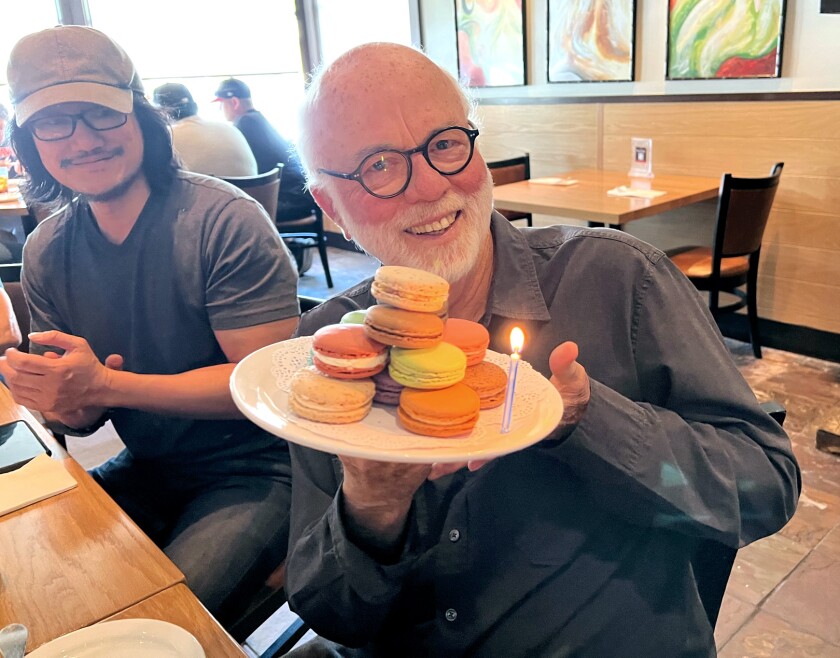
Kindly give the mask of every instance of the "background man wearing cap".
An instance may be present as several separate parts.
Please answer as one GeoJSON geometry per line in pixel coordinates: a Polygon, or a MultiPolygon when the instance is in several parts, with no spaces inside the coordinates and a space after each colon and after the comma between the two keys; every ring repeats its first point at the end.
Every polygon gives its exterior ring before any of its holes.
{"type": "Polygon", "coordinates": [[[305,177],[293,148],[254,106],[249,87],[239,79],[229,78],[221,83],[216,92],[216,101],[220,103],[226,119],[242,132],[255,156],[259,173],[267,172],[281,162],[284,166],[278,203],[277,220],[296,219],[308,215],[314,204],[312,198],[305,190],[305,177]]]}
{"type": "Polygon", "coordinates": [[[213,176],[230,177],[240,177],[255,176],[257,172],[257,164],[249,145],[242,133],[230,125],[217,121],[208,121],[199,116],[197,105],[185,84],[168,83],[155,88],[153,95],[153,102],[167,113],[173,121],[172,127],[173,145],[184,169],[213,176]]]}
{"type": "Polygon", "coordinates": [[[30,235],[25,248],[22,281],[32,315],[31,355],[8,349],[0,367],[17,402],[41,411],[49,422],[67,433],[88,434],[110,417],[127,449],[92,472],[94,477],[184,572],[188,585],[225,624],[281,562],[286,552],[290,484],[288,446],[240,417],[227,388],[234,363],[259,347],[287,338],[297,324],[296,274],[271,222],[256,202],[223,182],[177,169],[166,118],[147,102],[138,76],[125,52],[105,35],[88,27],[61,26],[26,36],[12,49],[7,76],[16,112],[10,138],[28,173],[28,197],[62,206],[30,235]]]}

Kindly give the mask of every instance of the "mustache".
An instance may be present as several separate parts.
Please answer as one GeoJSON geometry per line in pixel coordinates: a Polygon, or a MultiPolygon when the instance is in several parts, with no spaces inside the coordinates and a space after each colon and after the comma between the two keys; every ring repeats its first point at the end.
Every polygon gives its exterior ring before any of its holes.
{"type": "Polygon", "coordinates": [[[102,159],[120,156],[124,155],[124,148],[119,146],[109,150],[101,148],[93,149],[95,150],[80,153],[71,158],[63,159],[60,162],[60,167],[65,168],[80,164],[84,164],[102,159]]]}

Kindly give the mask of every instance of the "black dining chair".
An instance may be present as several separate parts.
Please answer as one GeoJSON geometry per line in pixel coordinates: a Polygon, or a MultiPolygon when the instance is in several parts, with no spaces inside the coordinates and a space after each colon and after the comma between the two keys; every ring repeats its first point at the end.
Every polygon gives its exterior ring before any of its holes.
{"type": "Polygon", "coordinates": [[[716,316],[746,307],[749,322],[751,345],[756,358],[762,358],[757,309],[757,278],[762,239],[779,183],[784,163],[776,163],[769,177],[759,178],[738,178],[724,173],[721,182],[713,247],[697,246],[682,247],[668,251],[669,257],[700,291],[708,291],[710,311],[716,316]],[[722,291],[738,298],[733,304],[721,305],[719,299],[722,291]]]}
{"type": "MultiPolygon", "coordinates": [[[[303,193],[311,202],[309,210],[304,212],[300,217],[288,218],[280,218],[275,216],[275,222],[282,238],[289,244],[293,254],[297,251],[303,252],[311,248],[317,248],[324,272],[328,288],[333,288],[333,281],[330,272],[327,251],[327,241],[324,227],[323,212],[307,189],[303,193]]],[[[299,273],[303,273],[305,269],[302,265],[304,256],[301,252],[299,264],[299,273]]]]}
{"type": "Polygon", "coordinates": [[[237,187],[260,203],[268,215],[272,219],[276,216],[279,191],[283,169],[283,165],[279,163],[276,167],[262,174],[249,177],[218,177],[237,187]]]}

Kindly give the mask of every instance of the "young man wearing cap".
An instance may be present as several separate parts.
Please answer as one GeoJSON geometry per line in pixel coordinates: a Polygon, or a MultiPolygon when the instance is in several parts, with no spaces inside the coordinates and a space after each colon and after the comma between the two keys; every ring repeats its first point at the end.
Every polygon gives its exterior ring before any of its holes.
{"type": "Polygon", "coordinates": [[[284,166],[278,203],[277,220],[296,219],[308,215],[315,204],[305,188],[305,177],[292,147],[254,106],[249,87],[239,79],[229,78],[221,83],[216,92],[216,102],[220,102],[225,118],[233,123],[243,134],[255,156],[259,173],[267,172],[281,162],[284,166]]]}
{"type": "Polygon", "coordinates": [[[167,113],[174,122],[171,127],[174,147],[184,169],[198,173],[223,177],[248,177],[257,175],[257,164],[249,145],[241,132],[226,123],[205,120],[197,114],[198,107],[186,85],[175,83],[167,83],[156,88],[153,94],[153,103],[167,113]]]}
{"type": "Polygon", "coordinates": [[[91,474],[173,560],[203,603],[224,623],[231,620],[285,556],[290,488],[288,446],[242,418],[231,399],[228,382],[235,362],[262,346],[287,338],[297,324],[296,276],[288,255],[264,211],[255,201],[220,181],[177,169],[165,118],[145,100],[141,82],[127,54],[103,33],[82,26],[61,26],[23,37],[10,54],[8,80],[16,112],[11,141],[28,172],[28,197],[60,207],[31,234],[25,248],[22,282],[32,314],[31,354],[8,349],[0,367],[17,402],[41,411],[49,423],[67,433],[86,435],[110,418],[127,448],[91,474]]]}

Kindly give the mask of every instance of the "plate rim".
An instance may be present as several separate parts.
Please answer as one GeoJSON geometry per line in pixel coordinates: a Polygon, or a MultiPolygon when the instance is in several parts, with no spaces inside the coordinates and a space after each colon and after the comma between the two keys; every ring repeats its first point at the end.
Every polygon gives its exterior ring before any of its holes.
{"type": "MultiPolygon", "coordinates": [[[[242,359],[235,367],[230,377],[229,386],[233,401],[246,418],[268,432],[288,442],[330,454],[401,463],[457,463],[466,461],[491,459],[527,448],[549,435],[562,419],[563,401],[557,389],[538,370],[533,372],[541,378],[544,390],[550,399],[544,401],[541,406],[549,404],[554,413],[546,418],[541,416],[540,421],[526,433],[527,437],[512,447],[499,445],[494,449],[468,451],[451,455],[418,454],[395,450],[380,453],[369,448],[355,447],[349,443],[342,445],[340,451],[336,451],[336,440],[316,433],[286,417],[275,416],[276,422],[269,422],[246,401],[241,381],[245,372],[266,355],[270,357],[279,346],[292,340],[311,339],[310,335],[273,343],[257,350],[242,359]],[[295,436],[290,439],[280,433],[287,427],[293,427],[295,436]],[[547,425],[549,430],[543,431],[547,425]]],[[[446,441],[458,441],[455,437],[446,441]]],[[[440,441],[434,437],[428,438],[440,441]]]]}
{"type": "MultiPolygon", "coordinates": [[[[110,630],[115,628],[114,633],[118,632],[118,626],[125,629],[125,636],[135,635],[139,632],[149,632],[149,627],[161,631],[165,630],[164,635],[168,638],[176,638],[179,644],[176,648],[179,652],[187,647],[195,651],[183,658],[206,658],[206,654],[201,644],[191,632],[175,623],[158,619],[138,617],[125,619],[104,620],[67,633],[42,644],[31,652],[26,654],[26,658],[58,658],[59,652],[74,648],[74,644],[80,639],[84,642],[88,636],[97,636],[108,635],[110,630]]],[[[161,633],[156,634],[160,637],[161,633]]]]}

